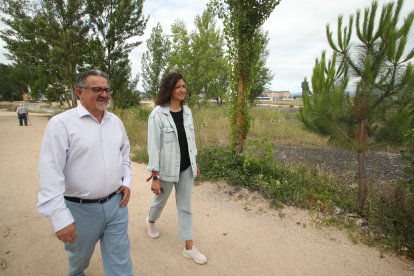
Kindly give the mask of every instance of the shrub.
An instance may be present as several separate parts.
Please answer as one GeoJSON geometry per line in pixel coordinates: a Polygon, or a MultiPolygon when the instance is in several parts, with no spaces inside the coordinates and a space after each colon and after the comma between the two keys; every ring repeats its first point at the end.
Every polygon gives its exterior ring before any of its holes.
{"type": "Polygon", "coordinates": [[[242,155],[236,155],[228,148],[221,148],[205,147],[200,150],[198,158],[199,165],[202,172],[200,180],[223,180],[231,184],[248,188],[254,190],[260,190],[265,197],[276,203],[286,204],[301,207],[310,207],[316,202],[323,202],[329,208],[336,206],[350,211],[354,211],[354,205],[352,201],[348,200],[351,190],[345,188],[337,189],[332,179],[322,175],[312,175],[312,172],[305,168],[300,168],[286,167],[267,157],[266,153],[258,150],[257,154],[246,153],[247,151],[242,155]]]}

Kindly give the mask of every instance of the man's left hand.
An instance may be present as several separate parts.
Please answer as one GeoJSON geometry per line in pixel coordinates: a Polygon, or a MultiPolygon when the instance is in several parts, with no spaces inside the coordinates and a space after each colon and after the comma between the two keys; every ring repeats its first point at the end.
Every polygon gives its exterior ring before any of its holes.
{"type": "Polygon", "coordinates": [[[120,203],[120,207],[122,208],[126,206],[128,204],[130,196],[130,190],[129,188],[125,186],[121,186],[118,190],[117,193],[123,193],[123,197],[120,203]]]}

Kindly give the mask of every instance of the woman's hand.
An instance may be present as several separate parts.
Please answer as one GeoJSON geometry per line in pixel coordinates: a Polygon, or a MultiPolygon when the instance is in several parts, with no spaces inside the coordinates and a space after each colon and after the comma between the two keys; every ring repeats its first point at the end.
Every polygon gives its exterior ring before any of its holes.
{"type": "Polygon", "coordinates": [[[152,179],[151,188],[151,189],[155,195],[159,196],[161,194],[160,179],[155,179],[157,180],[152,179]]]}

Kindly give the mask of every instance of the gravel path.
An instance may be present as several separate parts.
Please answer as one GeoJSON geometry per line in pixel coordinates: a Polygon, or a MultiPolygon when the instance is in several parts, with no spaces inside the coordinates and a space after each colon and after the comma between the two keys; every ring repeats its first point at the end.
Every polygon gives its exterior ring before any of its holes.
{"type": "MultiPolygon", "coordinates": [[[[357,174],[358,166],[355,153],[339,149],[321,148],[291,147],[281,146],[275,146],[275,158],[279,161],[285,164],[291,164],[295,165],[302,164],[308,164],[314,166],[319,166],[323,169],[336,175],[341,182],[348,183],[357,179],[357,174]]],[[[393,181],[404,177],[401,155],[399,154],[388,153],[368,152],[366,160],[366,164],[367,178],[373,181],[393,181]]]]}

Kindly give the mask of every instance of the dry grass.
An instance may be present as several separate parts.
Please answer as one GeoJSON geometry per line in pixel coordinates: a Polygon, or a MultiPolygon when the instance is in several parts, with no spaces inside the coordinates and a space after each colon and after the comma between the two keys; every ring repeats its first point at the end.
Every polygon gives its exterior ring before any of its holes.
{"type": "Polygon", "coordinates": [[[300,97],[299,99],[290,99],[271,101],[258,101],[255,103],[260,104],[272,105],[289,106],[302,107],[303,105],[303,101],[300,97]]]}
{"type": "Polygon", "coordinates": [[[248,136],[248,140],[262,140],[268,142],[288,146],[322,146],[326,145],[326,138],[323,137],[310,132],[303,127],[297,116],[297,110],[283,109],[271,107],[256,107],[252,109],[252,114],[253,122],[248,136]]]}
{"type": "Polygon", "coordinates": [[[194,108],[192,109],[195,123],[197,144],[199,147],[207,145],[226,146],[228,145],[230,140],[229,135],[230,129],[229,120],[226,108],[220,107],[209,107],[200,109],[194,108]]]}
{"type": "MultiPolygon", "coordinates": [[[[263,141],[267,143],[272,143],[289,146],[322,146],[326,145],[326,139],[310,132],[304,129],[297,117],[297,111],[281,108],[254,107],[251,114],[253,118],[247,141],[263,141]]],[[[195,123],[197,144],[198,147],[209,146],[225,146],[229,145],[230,139],[230,127],[227,107],[209,107],[201,108],[193,107],[192,110],[195,123]]],[[[125,110],[113,110],[123,121],[130,140],[133,152],[142,151],[146,150],[147,140],[147,122],[148,116],[151,110],[150,106],[139,106],[141,107],[125,110]]]]}

